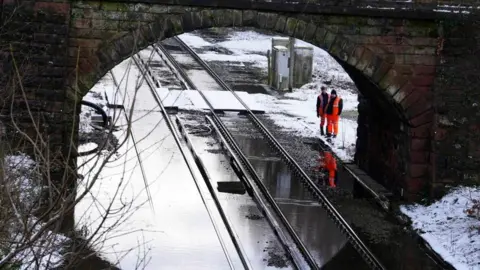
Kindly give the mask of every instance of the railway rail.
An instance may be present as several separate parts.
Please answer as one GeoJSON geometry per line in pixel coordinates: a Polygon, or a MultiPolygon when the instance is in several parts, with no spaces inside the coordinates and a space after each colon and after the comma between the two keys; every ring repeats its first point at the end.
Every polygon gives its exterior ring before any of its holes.
{"type": "MultiPolygon", "coordinates": [[[[232,138],[225,126],[215,112],[213,107],[203,93],[197,88],[193,82],[178,64],[169,52],[162,46],[158,44],[157,53],[161,51],[170,63],[179,73],[188,89],[197,90],[209,106],[212,118],[208,117],[206,118],[208,122],[212,123],[221,143],[222,147],[226,150],[230,160],[230,162],[236,173],[245,185],[248,192],[253,198],[262,213],[266,218],[283,247],[286,253],[294,265],[298,269],[303,269],[302,262],[291,248],[289,242],[293,241],[297,246],[301,245],[299,249],[303,256],[308,256],[307,262],[312,269],[319,269],[313,258],[310,254],[281,211],[279,207],[269,193],[257,174],[253,179],[260,188],[262,194],[260,195],[249,181],[244,167],[246,158],[236,145],[234,148],[230,142],[232,138]],[[291,238],[284,235],[282,230],[269,210],[263,198],[267,200],[269,204],[280,219],[284,228],[288,230],[291,238]]],[[[250,169],[254,168],[250,164],[250,169]]]]}
{"type": "MultiPolygon", "coordinates": [[[[144,76],[147,83],[157,103],[160,107],[163,115],[166,117],[168,126],[176,138],[181,136],[184,140],[193,157],[201,175],[204,179],[210,194],[221,217],[245,269],[250,269],[252,268],[236,234],[233,230],[228,218],[223,210],[221,205],[210,182],[210,177],[206,169],[198,155],[188,135],[184,126],[179,117],[174,118],[177,125],[180,135],[177,135],[177,131],[175,130],[167,112],[154,86],[158,86],[146,76],[144,76]]],[[[275,235],[280,242],[287,256],[292,263],[295,269],[305,269],[305,264],[300,256],[292,249],[290,244],[292,241],[289,236],[284,234],[282,229],[259,193],[248,181],[245,170],[231,148],[228,145],[224,139],[222,145],[226,151],[235,172],[247,187],[247,191],[253,198],[255,202],[271,227],[275,235]]],[[[148,65],[141,60],[140,61],[133,57],[138,68],[145,74],[152,76],[152,72],[148,70],[148,65]]],[[[227,254],[228,261],[232,267],[231,260],[227,254]]],[[[184,76],[185,80],[191,82],[188,77],[184,76]]],[[[181,147],[178,140],[177,145],[181,147]]],[[[189,169],[193,166],[189,164],[189,169]]],[[[216,234],[220,237],[219,233],[216,234]]],[[[184,157],[186,161],[188,160],[184,157]]]]}
{"type": "MultiPolygon", "coordinates": [[[[368,265],[374,269],[386,269],[383,265],[362,241],[324,194],[303,170],[294,159],[275,138],[272,134],[255,115],[248,106],[192,49],[179,38],[172,38],[207,71],[224,90],[231,92],[247,111],[247,115],[252,122],[261,132],[267,140],[269,145],[275,149],[281,156],[291,170],[301,179],[303,183],[317,199],[324,208],[340,230],[346,235],[350,242],[359,253],[368,265]]],[[[263,194],[271,204],[277,206],[273,208],[282,221],[288,231],[292,236],[299,249],[307,262],[312,269],[318,269],[318,266],[300,239],[281,212],[278,206],[270,195],[261,181],[255,170],[248,160],[243,154],[236,142],[221,120],[216,114],[213,107],[205,96],[202,91],[197,89],[209,107],[211,114],[207,119],[216,129],[218,134],[222,136],[232,148],[239,157],[241,163],[248,171],[263,194]]],[[[194,84],[175,60],[163,46],[159,45],[157,46],[181,75],[190,89],[196,89],[194,84]]]]}

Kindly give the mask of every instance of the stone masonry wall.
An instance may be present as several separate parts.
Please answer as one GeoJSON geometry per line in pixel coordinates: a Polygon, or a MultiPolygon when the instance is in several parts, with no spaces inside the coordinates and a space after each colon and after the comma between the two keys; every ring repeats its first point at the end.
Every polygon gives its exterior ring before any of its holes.
{"type": "MultiPolygon", "coordinates": [[[[290,14],[250,10],[218,9],[146,4],[131,3],[76,1],[47,0],[30,2],[15,23],[23,30],[11,32],[7,40],[14,41],[23,55],[32,55],[28,59],[35,65],[30,65],[32,71],[27,73],[33,78],[28,85],[29,104],[45,117],[48,129],[43,133],[49,135],[54,149],[65,153],[70,146],[69,125],[79,118],[69,112],[75,107],[75,99],[79,100],[106,72],[134,53],[161,39],[197,29],[214,27],[249,26],[272,31],[304,40],[324,49],[345,65],[351,67],[377,86],[376,97],[389,103],[391,111],[410,127],[405,130],[409,137],[406,160],[404,184],[409,192],[416,193],[429,178],[431,170],[429,140],[433,116],[431,86],[435,77],[435,50],[438,45],[436,22],[430,21],[376,18],[366,16],[316,15],[290,14]]],[[[5,6],[13,5],[13,0],[3,0],[5,6]]],[[[27,120],[26,130],[31,130],[32,126],[27,120]]],[[[6,50],[1,49],[5,57],[6,50]]]]}
{"type": "MultiPolygon", "coordinates": [[[[436,60],[435,52],[437,45],[437,26],[435,22],[394,19],[340,16],[280,14],[247,10],[217,10],[176,6],[146,5],[137,5],[109,2],[73,2],[69,46],[69,55],[71,63],[76,61],[76,54],[80,55],[79,75],[82,92],[88,91],[108,70],[137,51],[161,39],[197,29],[213,27],[246,26],[269,30],[304,40],[324,49],[334,56],[345,66],[351,67],[375,84],[376,94],[389,104],[388,110],[394,111],[398,118],[409,126],[405,131],[411,139],[404,145],[396,146],[405,150],[401,160],[406,164],[393,179],[399,179],[401,174],[403,181],[397,185],[404,187],[407,194],[418,194],[430,177],[429,163],[430,149],[426,147],[433,117],[431,88],[433,84],[436,60]]],[[[398,167],[394,158],[384,172],[398,167]]],[[[392,148],[391,153],[399,153],[392,148]]],[[[378,178],[390,177],[386,175],[378,178]]],[[[379,160],[376,164],[382,164],[379,160]]]]}
{"type": "Polygon", "coordinates": [[[442,187],[446,184],[480,184],[480,60],[480,25],[479,21],[467,22],[460,22],[444,21],[441,28],[442,42],[439,52],[440,58],[440,65],[437,71],[435,86],[436,121],[435,132],[435,139],[431,146],[435,149],[435,154],[431,161],[434,166],[435,177],[433,179],[434,195],[442,194],[442,187]]]}
{"type": "MultiPolygon", "coordinates": [[[[47,159],[49,171],[44,172],[60,188],[61,185],[73,186],[75,177],[76,158],[66,158],[70,145],[75,145],[77,130],[78,116],[73,113],[74,103],[65,99],[66,81],[68,74],[67,53],[70,16],[70,1],[53,0],[33,1],[18,1],[2,0],[1,18],[3,27],[0,28],[0,90],[2,94],[3,107],[1,113],[7,117],[3,119],[7,126],[7,138],[14,151],[18,150],[32,155],[40,153],[31,145],[32,140],[47,159]],[[67,179],[62,178],[67,169],[67,179]],[[13,122],[19,127],[14,127],[13,122]],[[14,119],[12,123],[10,116],[14,119]]],[[[67,222],[62,222],[60,229],[65,231],[67,227],[73,226],[73,214],[67,222]]],[[[50,198],[56,198],[67,194],[51,194],[50,198]]]]}

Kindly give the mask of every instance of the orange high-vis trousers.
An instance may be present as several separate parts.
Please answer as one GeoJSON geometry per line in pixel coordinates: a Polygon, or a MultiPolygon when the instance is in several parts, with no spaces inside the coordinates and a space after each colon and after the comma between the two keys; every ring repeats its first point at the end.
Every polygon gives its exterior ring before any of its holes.
{"type": "Polygon", "coordinates": [[[331,170],[330,168],[329,173],[329,186],[332,187],[336,187],[335,180],[335,170],[331,170]]]}
{"type": "Polygon", "coordinates": [[[328,133],[336,135],[338,134],[338,129],[339,115],[327,115],[327,133],[328,133]]]}
{"type": "Polygon", "coordinates": [[[326,122],[326,114],[324,113],[319,113],[320,117],[320,127],[321,127],[325,126],[326,122]]]}

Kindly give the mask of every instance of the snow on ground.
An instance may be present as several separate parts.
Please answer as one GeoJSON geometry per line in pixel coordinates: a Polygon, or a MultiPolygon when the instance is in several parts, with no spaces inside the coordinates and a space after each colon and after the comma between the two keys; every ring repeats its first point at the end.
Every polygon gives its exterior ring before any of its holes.
{"type": "Polygon", "coordinates": [[[401,211],[413,220],[413,228],[419,231],[420,235],[428,242],[433,249],[458,270],[476,270],[480,269],[480,220],[466,215],[465,210],[473,205],[473,199],[480,199],[480,187],[457,187],[438,201],[428,206],[417,205],[409,206],[402,206],[401,211]]]}
{"type": "MultiPolygon", "coordinates": [[[[288,131],[307,137],[319,137],[319,120],[316,116],[315,107],[316,101],[322,81],[331,81],[334,86],[340,82],[351,82],[351,80],[340,65],[326,51],[298,39],[297,44],[301,46],[314,46],[314,76],[312,83],[305,85],[299,89],[294,89],[293,93],[285,93],[281,98],[274,96],[262,94],[251,94],[251,102],[264,105],[263,109],[276,124],[288,131]]],[[[246,62],[262,68],[267,72],[267,62],[266,53],[271,47],[271,41],[272,35],[261,34],[254,31],[233,31],[227,36],[228,40],[214,44],[208,42],[200,37],[190,33],[186,33],[179,36],[185,43],[194,48],[200,48],[214,46],[226,48],[234,54],[228,55],[212,51],[199,54],[205,61],[234,61],[242,63],[246,62]]],[[[356,117],[349,119],[342,117],[339,126],[339,134],[333,149],[342,160],[349,161],[353,159],[354,150],[356,142],[356,132],[357,126],[356,117]]],[[[334,88],[344,101],[344,113],[356,112],[358,104],[357,94],[353,90],[338,86],[334,88]]]]}
{"type": "MultiPolygon", "coordinates": [[[[31,209],[36,206],[36,200],[40,198],[41,192],[36,174],[36,162],[26,155],[21,153],[14,155],[9,155],[4,158],[5,166],[5,176],[9,185],[1,188],[11,194],[14,205],[12,205],[14,217],[2,216],[5,218],[4,222],[9,222],[8,228],[11,239],[2,239],[2,248],[0,251],[0,262],[2,255],[5,256],[11,252],[15,252],[19,249],[23,249],[13,257],[12,261],[19,263],[19,269],[34,269],[45,270],[60,266],[63,262],[62,249],[68,238],[62,235],[47,230],[37,239],[33,242],[33,238],[42,229],[43,223],[31,215],[31,209]],[[22,245],[27,243],[32,241],[25,250],[22,245]],[[14,243],[8,247],[4,246],[5,243],[14,243]],[[29,233],[25,235],[25,228],[29,233]]],[[[8,213],[1,213],[5,215],[8,213]]]]}

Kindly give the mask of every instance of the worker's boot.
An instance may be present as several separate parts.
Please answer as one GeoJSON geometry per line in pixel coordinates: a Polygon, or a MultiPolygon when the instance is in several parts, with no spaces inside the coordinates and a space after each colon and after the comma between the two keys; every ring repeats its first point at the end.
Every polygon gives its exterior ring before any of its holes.
{"type": "Polygon", "coordinates": [[[320,132],[322,137],[325,133],[324,132],[324,127],[322,126],[320,126],[320,132]]]}
{"type": "Polygon", "coordinates": [[[332,138],[336,138],[337,136],[338,135],[334,134],[333,133],[332,138]]]}
{"type": "Polygon", "coordinates": [[[331,136],[331,134],[327,132],[326,135],[327,138],[330,138],[331,136]]]}
{"type": "Polygon", "coordinates": [[[335,188],[336,186],[334,180],[334,178],[329,178],[329,185],[330,187],[335,188]]]}

